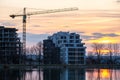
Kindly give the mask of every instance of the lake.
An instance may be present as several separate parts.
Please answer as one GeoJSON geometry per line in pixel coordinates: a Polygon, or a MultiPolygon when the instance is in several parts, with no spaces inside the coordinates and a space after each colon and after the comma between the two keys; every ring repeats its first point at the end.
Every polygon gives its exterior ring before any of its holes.
{"type": "Polygon", "coordinates": [[[120,69],[99,69],[95,68],[97,69],[93,69],[77,68],[42,68],[38,69],[0,69],[0,80],[120,80],[120,69]]]}

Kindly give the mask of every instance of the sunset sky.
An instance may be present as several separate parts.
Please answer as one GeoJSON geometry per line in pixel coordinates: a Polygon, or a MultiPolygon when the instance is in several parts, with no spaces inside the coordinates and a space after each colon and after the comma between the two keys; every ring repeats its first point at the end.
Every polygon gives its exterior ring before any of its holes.
{"type": "Polygon", "coordinates": [[[59,31],[65,31],[76,32],[80,34],[82,39],[84,43],[85,41],[87,48],[88,46],[87,50],[91,50],[90,45],[90,44],[94,42],[111,43],[111,42],[118,43],[120,42],[120,1],[118,0],[0,0],[0,25],[2,25],[8,27],[14,27],[18,29],[19,34],[21,34],[22,26],[22,17],[17,17],[14,19],[12,19],[8,16],[11,14],[19,14],[23,13],[23,8],[26,7],[27,7],[27,12],[33,12],[42,10],[53,9],[57,9],[73,7],[77,7],[80,9],[77,11],[66,12],[47,14],[33,15],[27,18],[27,46],[30,46],[35,44],[39,41],[44,39],[48,37],[47,36],[59,31]]]}

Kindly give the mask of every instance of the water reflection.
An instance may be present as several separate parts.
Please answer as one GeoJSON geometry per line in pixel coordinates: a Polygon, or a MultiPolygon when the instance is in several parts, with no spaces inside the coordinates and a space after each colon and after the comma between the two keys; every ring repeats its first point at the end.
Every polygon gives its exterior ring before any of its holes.
{"type": "Polygon", "coordinates": [[[25,72],[25,79],[23,80],[43,80],[43,71],[41,70],[33,69],[35,70],[30,70],[29,72],[29,70],[25,72]]]}
{"type": "Polygon", "coordinates": [[[119,80],[120,78],[120,69],[87,69],[86,74],[86,76],[87,80],[119,80]]]}
{"type": "Polygon", "coordinates": [[[64,69],[58,68],[60,69],[48,68],[40,68],[42,69],[37,70],[39,69],[26,70],[28,69],[25,70],[21,69],[0,69],[0,80],[119,80],[120,78],[120,69],[82,69],[68,68],[70,69],[66,68],[62,68],[64,69]]]}
{"type": "Polygon", "coordinates": [[[64,69],[62,70],[61,71],[61,80],[85,80],[85,69],[64,69]]]}
{"type": "Polygon", "coordinates": [[[0,70],[0,80],[11,80],[9,79],[16,80],[20,80],[17,78],[20,78],[19,70],[8,70],[4,69],[6,70],[0,70]]]}
{"type": "Polygon", "coordinates": [[[112,73],[110,71],[112,70],[106,69],[100,69],[100,77],[102,78],[109,79],[111,75],[110,73],[112,73]]]}
{"type": "Polygon", "coordinates": [[[44,72],[44,80],[85,80],[85,69],[45,69],[44,72]]]}
{"type": "Polygon", "coordinates": [[[43,74],[42,70],[38,70],[36,69],[32,70],[28,70],[14,69],[3,69],[1,70],[0,71],[0,80],[43,80],[43,74]]]}
{"type": "Polygon", "coordinates": [[[44,73],[43,77],[44,75],[44,80],[60,80],[60,70],[58,69],[44,69],[44,73]]]}

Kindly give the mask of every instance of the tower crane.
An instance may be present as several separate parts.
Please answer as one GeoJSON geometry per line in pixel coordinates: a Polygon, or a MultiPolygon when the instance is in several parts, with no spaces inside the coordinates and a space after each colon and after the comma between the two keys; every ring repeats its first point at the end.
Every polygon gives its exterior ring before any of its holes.
{"type": "Polygon", "coordinates": [[[34,12],[30,12],[28,13],[26,12],[26,8],[23,9],[23,14],[13,14],[9,16],[14,19],[16,17],[23,17],[23,32],[22,36],[23,44],[23,54],[26,54],[26,22],[27,16],[35,15],[40,14],[44,14],[53,13],[60,12],[73,11],[77,10],[79,9],[75,7],[73,8],[67,8],[59,9],[47,10],[34,12]]]}

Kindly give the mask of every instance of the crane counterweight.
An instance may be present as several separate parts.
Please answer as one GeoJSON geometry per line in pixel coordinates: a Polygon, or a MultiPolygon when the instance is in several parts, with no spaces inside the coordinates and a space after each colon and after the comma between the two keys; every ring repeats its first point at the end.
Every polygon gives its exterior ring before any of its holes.
{"type": "Polygon", "coordinates": [[[11,18],[15,18],[15,15],[10,15],[11,18]]]}

